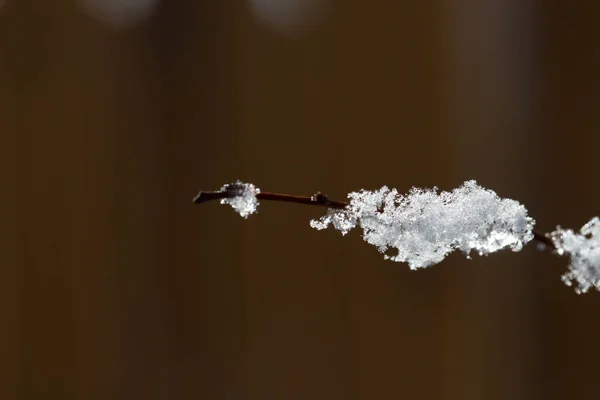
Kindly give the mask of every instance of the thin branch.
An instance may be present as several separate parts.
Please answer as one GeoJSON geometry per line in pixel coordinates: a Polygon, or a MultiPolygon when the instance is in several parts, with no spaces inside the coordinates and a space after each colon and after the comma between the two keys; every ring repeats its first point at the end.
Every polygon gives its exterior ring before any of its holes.
{"type": "MultiPolygon", "coordinates": [[[[326,195],[320,192],[316,193],[311,197],[269,192],[261,192],[255,195],[258,200],[274,201],[294,203],[300,204],[322,206],[334,209],[344,209],[349,205],[347,203],[329,200],[326,195]]],[[[193,200],[194,203],[198,204],[214,200],[218,200],[226,198],[232,198],[237,196],[240,194],[235,190],[226,190],[222,191],[201,191],[193,200]]]]}
{"type": "Polygon", "coordinates": [[[554,243],[550,237],[546,234],[541,233],[535,230],[532,231],[535,240],[542,244],[547,248],[553,251],[557,249],[554,243]]]}
{"type": "MultiPolygon", "coordinates": [[[[281,193],[263,192],[256,194],[256,198],[259,200],[284,202],[308,205],[321,206],[333,209],[345,209],[349,204],[345,202],[330,200],[326,195],[319,191],[310,197],[286,194],[281,193]]],[[[214,200],[218,200],[226,198],[232,198],[240,195],[239,188],[235,185],[229,185],[226,190],[218,191],[200,191],[193,201],[195,204],[199,204],[214,200]]],[[[546,248],[552,251],[557,249],[551,238],[546,234],[533,230],[534,240],[541,244],[546,248]]]]}

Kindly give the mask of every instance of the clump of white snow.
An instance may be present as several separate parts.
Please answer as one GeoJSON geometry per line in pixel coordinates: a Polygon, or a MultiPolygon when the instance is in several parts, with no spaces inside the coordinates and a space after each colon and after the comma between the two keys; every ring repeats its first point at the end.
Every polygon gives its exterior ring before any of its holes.
{"type": "Polygon", "coordinates": [[[396,249],[398,254],[384,258],[399,262],[407,262],[411,269],[423,268],[438,263],[454,250],[460,250],[468,256],[472,250],[483,256],[507,248],[517,252],[534,237],[532,231],[535,221],[527,215],[527,209],[515,200],[501,198],[493,191],[480,186],[472,179],[451,192],[438,192],[437,188],[429,189],[413,188],[408,195],[400,195],[396,189],[389,189],[385,186],[377,191],[362,190],[348,195],[351,200],[349,206],[343,210],[331,210],[319,220],[311,220],[311,227],[318,229],[325,229],[331,224],[344,234],[359,224],[363,231],[363,237],[365,241],[376,246],[382,253],[390,249],[396,249]]]}
{"type": "Polygon", "coordinates": [[[230,204],[234,210],[240,214],[243,218],[247,218],[249,215],[257,212],[257,208],[259,204],[256,195],[260,193],[260,189],[255,187],[253,184],[247,184],[238,180],[236,183],[228,184],[224,185],[220,191],[232,193],[231,197],[221,199],[221,204],[230,204]]]}
{"type": "Polygon", "coordinates": [[[347,210],[328,209],[328,213],[324,216],[317,220],[310,220],[310,226],[316,229],[321,230],[325,229],[331,224],[337,230],[341,231],[342,234],[345,235],[352,229],[356,226],[357,222],[356,216],[347,210]]]}
{"type": "Polygon", "coordinates": [[[574,283],[578,284],[575,290],[578,294],[585,293],[592,287],[600,292],[600,218],[594,217],[582,227],[579,234],[570,229],[564,230],[559,227],[550,235],[560,255],[565,254],[571,257],[571,262],[569,266],[569,271],[563,275],[562,279],[569,287],[574,283]]]}

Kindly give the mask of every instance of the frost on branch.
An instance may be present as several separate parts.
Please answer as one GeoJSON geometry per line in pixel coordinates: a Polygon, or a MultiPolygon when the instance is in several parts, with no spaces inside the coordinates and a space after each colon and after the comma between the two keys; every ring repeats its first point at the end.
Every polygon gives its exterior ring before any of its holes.
{"type": "Polygon", "coordinates": [[[571,257],[571,262],[569,266],[569,271],[563,275],[562,279],[569,287],[575,282],[578,286],[574,289],[578,294],[585,293],[592,287],[600,291],[600,219],[596,216],[582,227],[579,234],[575,233],[570,229],[564,230],[559,227],[550,235],[560,255],[565,254],[571,257]]]}
{"type": "Polygon", "coordinates": [[[411,269],[426,267],[438,263],[454,250],[460,250],[468,256],[472,250],[483,256],[507,248],[517,252],[534,237],[532,232],[535,221],[527,215],[527,209],[515,200],[499,198],[495,192],[481,187],[474,181],[467,181],[460,187],[450,192],[438,193],[437,189],[423,189],[413,188],[408,195],[400,195],[396,189],[389,189],[385,186],[377,191],[364,191],[349,193],[350,205],[344,210],[328,210],[328,214],[320,219],[311,221],[311,227],[318,229],[325,229],[331,224],[344,234],[359,224],[363,231],[363,237],[365,241],[378,247],[379,251],[383,253],[390,249],[396,249],[398,254],[384,258],[400,262],[407,262],[411,269]]]}
{"type": "Polygon", "coordinates": [[[230,204],[234,210],[240,214],[243,218],[247,218],[249,215],[257,212],[257,207],[259,204],[256,195],[261,191],[252,184],[246,184],[238,180],[236,183],[224,185],[221,189],[222,192],[228,192],[233,195],[230,197],[221,199],[221,204],[230,204]]]}

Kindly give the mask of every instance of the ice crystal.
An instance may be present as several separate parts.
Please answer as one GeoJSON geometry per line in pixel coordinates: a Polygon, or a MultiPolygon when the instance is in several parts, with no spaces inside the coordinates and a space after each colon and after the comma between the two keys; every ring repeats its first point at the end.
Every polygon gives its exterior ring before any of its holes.
{"type": "Polygon", "coordinates": [[[345,210],[339,210],[329,209],[328,214],[320,218],[320,220],[310,220],[310,226],[316,229],[321,230],[325,229],[331,224],[344,235],[345,235],[352,229],[356,226],[357,222],[357,218],[351,213],[345,210]]]}
{"type": "Polygon", "coordinates": [[[243,218],[247,218],[249,215],[257,212],[257,208],[259,204],[256,195],[260,193],[260,189],[255,187],[253,184],[247,184],[238,180],[236,183],[228,184],[224,185],[220,191],[232,193],[231,197],[221,199],[221,204],[230,204],[234,210],[240,214],[243,218]]]}
{"type": "Polygon", "coordinates": [[[587,292],[590,288],[594,288],[600,291],[600,218],[594,217],[582,227],[579,234],[570,229],[564,230],[559,227],[550,235],[560,255],[565,254],[569,256],[571,260],[569,267],[569,271],[563,275],[562,280],[569,286],[576,282],[575,290],[578,294],[587,292]]]}
{"type": "Polygon", "coordinates": [[[414,188],[406,195],[399,194],[396,189],[390,189],[385,186],[375,191],[363,190],[349,194],[350,204],[345,210],[329,210],[327,215],[311,222],[312,228],[325,229],[331,224],[344,234],[358,225],[362,228],[364,240],[378,248],[383,253],[396,248],[397,254],[385,258],[400,262],[407,262],[411,269],[426,267],[438,263],[454,250],[460,250],[468,256],[473,250],[482,256],[507,248],[517,252],[528,242],[533,239],[532,229],[535,222],[532,218],[528,217],[526,208],[515,200],[500,198],[494,191],[481,187],[473,180],[450,192],[438,192],[437,188],[429,189],[414,188]]]}

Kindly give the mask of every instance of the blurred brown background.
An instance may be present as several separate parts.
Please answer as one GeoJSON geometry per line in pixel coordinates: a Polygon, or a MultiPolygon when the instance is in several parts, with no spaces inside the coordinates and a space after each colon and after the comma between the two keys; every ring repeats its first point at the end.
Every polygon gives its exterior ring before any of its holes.
{"type": "Polygon", "coordinates": [[[219,204],[195,206],[190,202],[198,189],[215,189],[238,178],[267,190],[309,195],[319,189],[340,200],[350,191],[389,185],[405,192],[414,185],[450,190],[469,178],[526,204],[542,232],[560,225],[577,229],[600,211],[600,171],[597,165],[600,94],[600,2],[494,0],[474,1],[240,0],[236,1],[132,0],[0,0],[0,381],[0,399],[570,399],[596,395],[599,374],[600,292],[579,296],[559,281],[568,261],[536,250],[533,244],[518,254],[508,252],[469,261],[459,254],[430,269],[412,273],[407,266],[386,261],[355,232],[343,238],[338,232],[310,230],[307,222],[325,211],[288,204],[264,204],[246,221],[219,204]]]}

